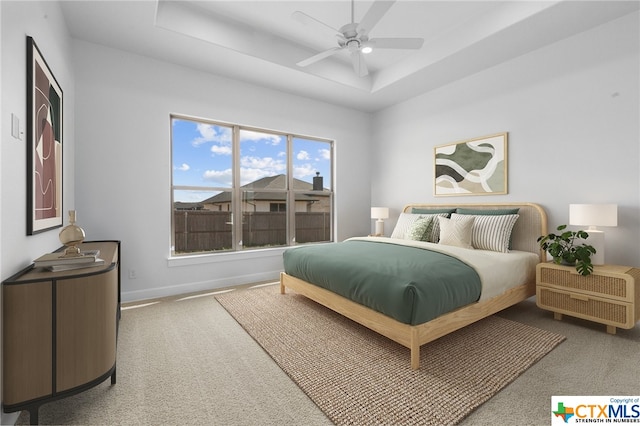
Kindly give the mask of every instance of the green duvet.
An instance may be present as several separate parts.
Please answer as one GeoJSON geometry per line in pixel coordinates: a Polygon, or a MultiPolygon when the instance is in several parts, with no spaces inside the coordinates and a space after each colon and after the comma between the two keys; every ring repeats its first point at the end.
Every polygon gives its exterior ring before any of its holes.
{"type": "Polygon", "coordinates": [[[288,274],[329,290],[407,324],[416,325],[429,321],[443,314],[478,300],[481,293],[481,281],[475,270],[464,262],[445,254],[421,248],[374,241],[352,240],[338,243],[294,248],[284,251],[284,270],[288,274]]]}

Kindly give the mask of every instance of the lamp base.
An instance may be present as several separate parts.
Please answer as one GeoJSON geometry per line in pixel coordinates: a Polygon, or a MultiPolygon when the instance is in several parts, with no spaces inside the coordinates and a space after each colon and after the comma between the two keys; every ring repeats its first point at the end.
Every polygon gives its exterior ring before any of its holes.
{"type": "Polygon", "coordinates": [[[375,235],[378,236],[383,236],[384,234],[384,223],[382,219],[378,219],[375,223],[375,235]]]}
{"type": "Polygon", "coordinates": [[[596,252],[595,254],[591,256],[591,261],[593,265],[605,265],[605,253],[604,232],[599,230],[589,229],[588,228],[587,232],[589,236],[585,241],[584,239],[585,244],[591,245],[595,248],[596,252]]]}

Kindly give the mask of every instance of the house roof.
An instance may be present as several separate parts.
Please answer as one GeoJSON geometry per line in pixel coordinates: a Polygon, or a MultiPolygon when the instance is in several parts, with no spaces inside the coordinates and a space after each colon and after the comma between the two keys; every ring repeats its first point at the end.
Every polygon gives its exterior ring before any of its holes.
{"type": "MultiPolygon", "coordinates": [[[[247,193],[244,199],[247,201],[275,201],[282,202],[286,201],[286,176],[282,174],[265,177],[241,186],[245,189],[252,189],[255,191],[247,193]],[[261,191],[266,189],[270,191],[261,191]]],[[[293,181],[293,190],[300,190],[309,191],[309,193],[303,193],[297,192],[295,195],[295,201],[317,201],[330,195],[330,192],[326,189],[319,191],[313,191],[313,184],[294,178],[293,181]]],[[[227,203],[231,202],[231,193],[226,191],[202,201],[202,204],[214,204],[227,203]]]]}

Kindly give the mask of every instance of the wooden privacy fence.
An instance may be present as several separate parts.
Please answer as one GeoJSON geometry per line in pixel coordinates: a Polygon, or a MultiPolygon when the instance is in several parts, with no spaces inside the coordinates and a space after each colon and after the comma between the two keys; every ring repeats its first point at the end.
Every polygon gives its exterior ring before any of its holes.
{"type": "MultiPolygon", "coordinates": [[[[175,253],[198,252],[220,250],[228,250],[232,248],[232,228],[230,212],[208,211],[190,211],[175,210],[174,215],[175,253]]],[[[286,245],[286,212],[245,212],[243,216],[243,233],[242,238],[244,247],[255,247],[278,246],[286,245]]],[[[304,243],[331,240],[331,218],[330,213],[318,212],[301,212],[295,214],[296,228],[296,243],[304,243]]]]}

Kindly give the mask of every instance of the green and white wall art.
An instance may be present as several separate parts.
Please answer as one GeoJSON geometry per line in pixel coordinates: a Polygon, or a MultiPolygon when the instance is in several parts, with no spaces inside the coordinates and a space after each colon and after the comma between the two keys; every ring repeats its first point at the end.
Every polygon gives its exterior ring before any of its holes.
{"type": "Polygon", "coordinates": [[[434,196],[463,195],[498,195],[507,193],[507,144],[508,136],[506,132],[434,147],[434,196]]]}

